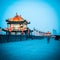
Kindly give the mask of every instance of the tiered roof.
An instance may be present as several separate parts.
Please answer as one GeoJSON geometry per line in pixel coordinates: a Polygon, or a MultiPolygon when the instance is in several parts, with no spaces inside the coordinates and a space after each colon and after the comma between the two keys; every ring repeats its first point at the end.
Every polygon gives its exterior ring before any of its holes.
{"type": "Polygon", "coordinates": [[[9,18],[9,19],[5,21],[9,23],[7,24],[20,24],[24,23],[28,24],[31,23],[25,20],[20,16],[16,13],[16,16],[12,17],[14,18],[9,18]]]}

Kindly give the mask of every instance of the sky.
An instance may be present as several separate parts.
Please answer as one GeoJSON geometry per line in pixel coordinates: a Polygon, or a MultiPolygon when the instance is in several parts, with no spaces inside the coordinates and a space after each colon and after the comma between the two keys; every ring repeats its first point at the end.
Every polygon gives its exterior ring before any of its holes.
{"type": "Polygon", "coordinates": [[[60,34],[60,22],[59,24],[60,20],[60,7],[59,9],[60,5],[60,1],[58,0],[8,0],[10,1],[6,0],[0,0],[0,27],[5,28],[7,27],[6,19],[14,17],[16,14],[17,11],[18,15],[21,15],[25,20],[26,18],[26,20],[31,22],[32,23],[28,25],[29,28],[33,30],[33,28],[36,28],[37,30],[45,32],[50,31],[52,34],[60,34]],[[55,33],[54,32],[55,30],[55,33]]]}

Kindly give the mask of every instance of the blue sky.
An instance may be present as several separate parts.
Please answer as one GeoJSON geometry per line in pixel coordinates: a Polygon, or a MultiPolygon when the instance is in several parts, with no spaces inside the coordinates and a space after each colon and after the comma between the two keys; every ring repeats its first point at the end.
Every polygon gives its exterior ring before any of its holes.
{"type": "MultiPolygon", "coordinates": [[[[60,34],[60,7],[59,9],[60,5],[60,2],[57,0],[0,0],[0,25],[2,28],[6,28],[7,27],[6,20],[7,19],[15,16],[16,12],[20,15],[25,19],[30,21],[31,23],[32,24],[28,25],[30,29],[33,29],[34,27],[39,30],[42,31],[46,32],[49,31],[53,33],[53,30],[55,30],[55,32],[58,32],[54,34],[60,34]]],[[[47,44],[47,40],[45,39],[40,40],[40,39],[38,40],[31,40],[14,42],[0,44],[1,45],[0,48],[1,52],[1,56],[0,56],[2,59],[3,60],[3,59],[14,60],[42,60],[40,59],[47,60],[53,60],[51,59],[55,60],[58,60],[59,56],[60,49],[59,51],[60,42],[58,41],[53,40],[55,39],[51,39],[49,44],[47,44]]]]}
{"type": "Polygon", "coordinates": [[[28,25],[30,29],[33,29],[34,27],[39,30],[42,31],[46,32],[49,31],[53,34],[53,30],[56,30],[57,33],[55,34],[60,34],[59,29],[60,31],[59,27],[60,29],[60,23],[59,25],[60,19],[60,7],[59,9],[60,5],[60,3],[59,5],[60,1],[58,0],[8,0],[10,1],[6,0],[0,0],[0,8],[1,6],[0,11],[0,26],[3,28],[7,27],[6,20],[7,19],[15,16],[16,12],[20,15],[25,19],[31,22],[31,23],[32,24],[28,25]]]}

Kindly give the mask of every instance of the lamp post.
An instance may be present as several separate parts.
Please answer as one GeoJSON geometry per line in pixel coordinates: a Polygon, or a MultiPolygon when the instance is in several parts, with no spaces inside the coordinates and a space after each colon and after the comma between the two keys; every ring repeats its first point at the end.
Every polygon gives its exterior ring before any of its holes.
{"type": "Polygon", "coordinates": [[[0,35],[2,31],[1,27],[0,26],[0,35]]]}

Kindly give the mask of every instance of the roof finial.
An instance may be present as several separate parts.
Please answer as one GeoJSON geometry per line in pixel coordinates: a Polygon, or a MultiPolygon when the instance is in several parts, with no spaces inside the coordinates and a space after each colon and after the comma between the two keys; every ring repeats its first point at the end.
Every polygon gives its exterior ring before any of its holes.
{"type": "Polygon", "coordinates": [[[18,15],[16,11],[16,17],[18,15]]]}

